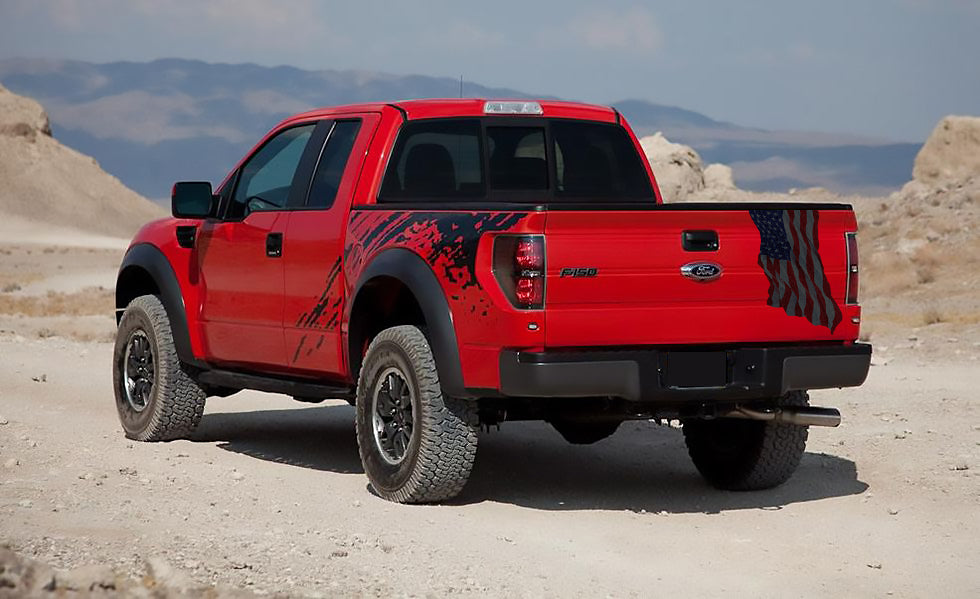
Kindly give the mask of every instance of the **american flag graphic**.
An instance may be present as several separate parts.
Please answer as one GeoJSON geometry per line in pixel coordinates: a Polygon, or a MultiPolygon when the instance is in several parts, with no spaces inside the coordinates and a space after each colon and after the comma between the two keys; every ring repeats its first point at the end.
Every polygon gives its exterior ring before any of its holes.
{"type": "Polygon", "coordinates": [[[842,311],[834,301],[818,252],[818,212],[814,210],[749,210],[750,215],[760,234],[761,241],[758,261],[769,281],[769,306],[784,308],[788,315],[805,317],[815,326],[827,326],[832,333],[842,318],[842,311]]]}

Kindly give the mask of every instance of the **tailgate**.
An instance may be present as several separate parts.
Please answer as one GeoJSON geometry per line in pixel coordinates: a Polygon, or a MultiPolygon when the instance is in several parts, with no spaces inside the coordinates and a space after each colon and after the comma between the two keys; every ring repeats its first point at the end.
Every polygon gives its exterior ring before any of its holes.
{"type": "Polygon", "coordinates": [[[710,344],[850,340],[857,338],[859,306],[845,306],[847,257],[845,232],[857,230],[854,214],[847,206],[808,209],[803,205],[752,205],[752,209],[720,205],[668,205],[656,209],[619,211],[587,210],[549,211],[546,222],[546,310],[545,345],[551,347],[710,344]],[[715,234],[718,247],[704,251],[715,234]],[[692,232],[687,250],[683,240],[685,232],[692,232]],[[693,272],[693,278],[681,273],[686,264],[693,272]]]}

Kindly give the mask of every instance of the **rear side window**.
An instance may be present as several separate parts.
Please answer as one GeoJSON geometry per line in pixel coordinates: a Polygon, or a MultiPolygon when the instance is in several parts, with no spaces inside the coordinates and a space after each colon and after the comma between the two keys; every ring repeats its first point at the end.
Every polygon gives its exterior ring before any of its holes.
{"type": "Polygon", "coordinates": [[[624,129],[618,126],[598,123],[567,121],[554,121],[552,127],[556,158],[556,195],[560,197],[580,198],[641,199],[653,198],[653,194],[648,175],[632,142],[624,129]]]}
{"type": "Polygon", "coordinates": [[[400,135],[389,164],[382,188],[381,196],[386,202],[422,198],[472,198],[485,196],[480,121],[475,120],[423,121],[406,124],[400,135]]]}
{"type": "Polygon", "coordinates": [[[309,192],[307,207],[324,209],[330,207],[333,203],[360,126],[360,121],[338,121],[334,125],[319,158],[309,192]]]}

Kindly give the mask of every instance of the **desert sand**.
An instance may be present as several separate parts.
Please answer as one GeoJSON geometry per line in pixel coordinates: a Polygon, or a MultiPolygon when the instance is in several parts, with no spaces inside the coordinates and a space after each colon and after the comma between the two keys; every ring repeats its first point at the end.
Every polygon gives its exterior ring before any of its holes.
{"type": "MultiPolygon", "coordinates": [[[[0,551],[0,597],[21,592],[30,578],[61,593],[90,590],[136,596],[235,596],[249,592],[303,596],[441,596],[449,594],[534,597],[671,596],[977,597],[980,593],[980,459],[980,323],[977,219],[980,195],[977,177],[956,171],[956,179],[915,181],[889,198],[840,198],[822,190],[799,190],[790,198],[853,202],[861,225],[864,337],[875,345],[873,368],[863,388],[812,392],[812,404],[839,407],[845,422],[837,429],[813,428],[801,468],[787,484],[768,492],[724,493],[704,484],[687,457],[679,428],[642,421],[627,423],[612,437],[592,446],[572,447],[544,423],[511,423],[481,435],[479,456],[470,482],[459,498],[445,505],[405,506],[385,502],[370,493],[358,459],[351,407],[337,400],[314,406],[255,391],[209,400],[201,427],[191,440],[152,445],[125,440],[116,419],[110,375],[114,277],[134,223],[87,225],[6,210],[0,214],[0,457],[0,542],[15,553],[0,551]]],[[[732,190],[721,168],[703,182],[688,178],[689,199],[768,200],[778,197],[732,190]]]]}

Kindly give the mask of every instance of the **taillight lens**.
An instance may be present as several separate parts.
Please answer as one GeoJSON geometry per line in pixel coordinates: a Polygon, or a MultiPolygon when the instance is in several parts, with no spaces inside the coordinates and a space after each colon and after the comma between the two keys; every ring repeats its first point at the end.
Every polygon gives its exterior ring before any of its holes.
{"type": "Polygon", "coordinates": [[[517,240],[515,255],[515,264],[522,270],[542,271],[544,265],[543,244],[539,238],[522,238],[517,240]]]}
{"type": "Polygon", "coordinates": [[[502,290],[514,307],[521,309],[540,309],[544,307],[545,285],[545,255],[544,238],[540,235],[514,236],[510,235],[501,235],[494,240],[494,274],[502,290]]]}
{"type": "Polygon", "coordinates": [[[858,304],[859,280],[859,267],[858,246],[855,232],[845,233],[847,252],[847,275],[846,304],[858,304]]]}

